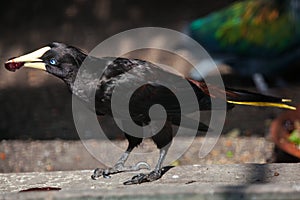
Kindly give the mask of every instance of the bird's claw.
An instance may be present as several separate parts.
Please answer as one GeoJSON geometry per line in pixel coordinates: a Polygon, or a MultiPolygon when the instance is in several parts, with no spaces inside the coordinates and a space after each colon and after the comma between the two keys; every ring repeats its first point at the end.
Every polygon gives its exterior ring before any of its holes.
{"type": "Polygon", "coordinates": [[[144,162],[138,162],[136,165],[132,166],[125,166],[122,164],[117,164],[112,168],[104,169],[96,168],[91,176],[92,179],[95,180],[100,177],[103,176],[103,178],[111,178],[111,176],[109,175],[124,172],[134,171],[138,171],[142,169],[146,169],[150,170],[150,166],[148,163],[144,162]]]}
{"type": "Polygon", "coordinates": [[[160,170],[156,170],[151,172],[148,174],[141,173],[132,177],[132,179],[125,182],[122,184],[127,185],[140,184],[146,182],[150,182],[160,179],[162,177],[162,173],[161,168],[160,170]]]}
{"type": "Polygon", "coordinates": [[[102,176],[103,170],[99,168],[96,168],[91,176],[92,179],[95,180],[99,177],[102,176]]]}
{"type": "Polygon", "coordinates": [[[146,177],[147,175],[143,173],[140,173],[140,174],[133,176],[131,180],[126,181],[122,184],[126,185],[141,184],[143,182],[147,182],[143,180],[146,180],[146,177]]]}
{"type": "Polygon", "coordinates": [[[98,168],[96,168],[93,173],[91,177],[94,181],[95,180],[101,176],[103,176],[105,178],[110,178],[109,174],[106,174],[105,172],[106,170],[98,168]]]}

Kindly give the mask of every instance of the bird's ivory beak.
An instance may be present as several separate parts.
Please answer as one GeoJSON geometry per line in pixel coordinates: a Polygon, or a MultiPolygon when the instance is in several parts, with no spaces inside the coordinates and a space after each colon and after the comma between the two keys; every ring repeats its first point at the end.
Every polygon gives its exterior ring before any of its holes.
{"type": "Polygon", "coordinates": [[[35,51],[19,57],[8,60],[5,64],[5,67],[9,70],[14,71],[18,68],[21,68],[22,66],[32,68],[43,70],[47,71],[46,70],[46,68],[45,64],[41,58],[45,53],[51,49],[49,46],[46,46],[35,51]]]}

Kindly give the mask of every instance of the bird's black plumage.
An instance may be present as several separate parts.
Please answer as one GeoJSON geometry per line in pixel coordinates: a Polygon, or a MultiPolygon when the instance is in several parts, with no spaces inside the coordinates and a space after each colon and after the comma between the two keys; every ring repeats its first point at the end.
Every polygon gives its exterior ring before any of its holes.
{"type": "MultiPolygon", "coordinates": [[[[163,106],[167,113],[167,119],[162,130],[151,138],[160,150],[160,155],[158,163],[154,171],[149,174],[142,174],[133,178],[126,184],[138,183],[155,180],[161,177],[162,173],[162,163],[166,155],[173,138],[172,128],[172,124],[189,127],[189,123],[180,124],[182,118],[186,113],[182,113],[179,102],[171,89],[164,86],[166,79],[171,80],[184,80],[188,82],[188,86],[195,92],[199,106],[198,110],[186,109],[191,113],[200,110],[211,110],[211,98],[227,101],[228,108],[232,108],[234,104],[241,104],[259,106],[269,106],[294,109],[294,107],[284,104],[282,99],[243,91],[229,89],[223,90],[213,86],[209,93],[206,83],[184,78],[165,70],[154,64],[143,60],[123,58],[97,58],[88,56],[82,51],[75,47],[60,43],[53,43],[32,53],[12,59],[6,62],[5,67],[9,70],[13,71],[22,65],[46,70],[49,73],[63,80],[67,85],[71,92],[88,105],[95,100],[95,110],[98,115],[107,115],[112,116],[111,103],[112,94],[116,86],[121,87],[124,91],[128,88],[135,87],[139,88],[133,94],[130,99],[129,109],[132,120],[137,124],[141,126],[148,125],[151,121],[148,111],[152,105],[159,104],[163,106]],[[143,85],[139,84],[148,79],[143,85]],[[84,68],[87,64],[90,68],[84,68]],[[95,94],[90,91],[96,90],[95,94]],[[77,79],[80,73],[81,78],[77,79]],[[226,99],[219,98],[225,96],[226,99]],[[97,74],[101,74],[100,78],[97,74]]],[[[127,149],[113,168],[104,170],[96,169],[92,177],[95,178],[125,171],[134,171],[149,166],[145,163],[141,162],[135,166],[127,167],[124,164],[133,148],[139,145],[144,138],[138,137],[125,133],[129,143],[127,149]]],[[[187,90],[186,85],[177,84],[175,90],[183,95],[187,90]]],[[[197,130],[207,131],[208,127],[200,122],[197,130]]],[[[124,110],[120,109],[118,112],[121,119],[124,110]]]]}

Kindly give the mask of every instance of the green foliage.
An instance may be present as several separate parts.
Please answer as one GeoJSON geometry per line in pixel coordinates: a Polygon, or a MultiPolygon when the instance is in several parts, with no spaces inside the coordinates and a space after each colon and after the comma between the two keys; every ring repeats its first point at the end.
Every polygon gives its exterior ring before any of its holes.
{"type": "Polygon", "coordinates": [[[234,156],[233,152],[229,150],[229,151],[226,152],[226,157],[231,158],[234,156]]]}
{"type": "Polygon", "coordinates": [[[300,144],[300,133],[298,129],[295,129],[290,135],[288,138],[289,141],[299,146],[300,144]]]}

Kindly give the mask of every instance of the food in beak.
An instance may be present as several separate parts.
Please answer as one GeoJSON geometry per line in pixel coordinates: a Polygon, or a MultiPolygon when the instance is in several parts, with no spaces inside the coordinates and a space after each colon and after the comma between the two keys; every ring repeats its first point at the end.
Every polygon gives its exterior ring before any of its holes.
{"type": "Polygon", "coordinates": [[[13,59],[9,59],[9,61],[5,63],[5,67],[7,70],[15,72],[16,70],[22,68],[20,67],[24,66],[25,62],[14,62],[13,59]]]}

